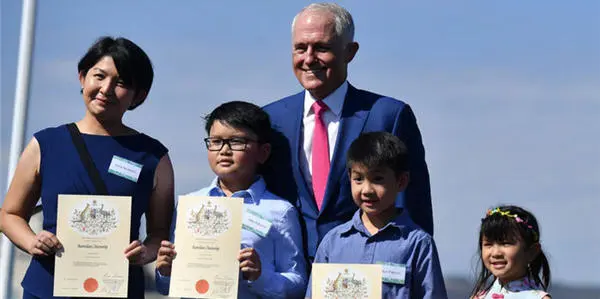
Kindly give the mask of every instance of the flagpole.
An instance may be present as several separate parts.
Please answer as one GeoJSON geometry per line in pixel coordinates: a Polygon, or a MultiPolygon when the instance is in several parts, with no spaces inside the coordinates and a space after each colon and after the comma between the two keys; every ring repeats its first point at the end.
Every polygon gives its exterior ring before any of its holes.
{"type": "MultiPolygon", "coordinates": [[[[10,185],[18,160],[24,146],[25,128],[27,117],[27,104],[29,97],[30,77],[33,47],[34,43],[35,27],[36,0],[23,0],[18,63],[14,107],[13,114],[8,174],[7,187],[10,185]]],[[[12,293],[12,283],[14,247],[7,237],[4,234],[1,241],[0,258],[0,299],[8,299],[13,298],[12,293]]]]}

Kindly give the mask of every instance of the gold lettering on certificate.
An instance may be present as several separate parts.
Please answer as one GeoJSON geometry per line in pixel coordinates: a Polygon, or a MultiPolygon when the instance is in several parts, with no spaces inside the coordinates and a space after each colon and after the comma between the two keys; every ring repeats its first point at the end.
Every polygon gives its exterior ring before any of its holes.
{"type": "Polygon", "coordinates": [[[109,246],[107,245],[83,244],[78,244],[77,246],[78,248],[95,249],[108,249],[109,246]]]}
{"type": "Polygon", "coordinates": [[[199,250],[206,250],[219,251],[220,249],[221,248],[217,246],[205,245],[192,245],[192,249],[199,250]]]}

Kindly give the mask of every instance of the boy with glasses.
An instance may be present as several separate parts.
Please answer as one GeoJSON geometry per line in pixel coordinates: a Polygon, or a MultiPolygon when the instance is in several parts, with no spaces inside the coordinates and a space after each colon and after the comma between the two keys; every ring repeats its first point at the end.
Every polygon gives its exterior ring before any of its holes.
{"type": "MultiPolygon", "coordinates": [[[[238,257],[241,272],[238,293],[238,298],[301,298],[304,294],[307,277],[305,259],[303,253],[302,238],[298,212],[289,202],[269,192],[263,179],[257,172],[260,165],[268,159],[271,147],[270,142],[271,127],[268,115],[258,106],[245,102],[236,101],[223,104],[211,112],[206,119],[206,130],[209,137],[205,139],[210,167],[217,176],[209,186],[188,195],[239,197],[244,198],[244,212],[258,213],[270,222],[270,229],[265,233],[242,229],[242,244],[238,257]]],[[[172,261],[176,257],[175,245],[168,241],[162,241],[156,264],[156,283],[158,291],[164,295],[168,294],[172,261]]],[[[175,239],[172,232],[171,240],[175,239]]]]}

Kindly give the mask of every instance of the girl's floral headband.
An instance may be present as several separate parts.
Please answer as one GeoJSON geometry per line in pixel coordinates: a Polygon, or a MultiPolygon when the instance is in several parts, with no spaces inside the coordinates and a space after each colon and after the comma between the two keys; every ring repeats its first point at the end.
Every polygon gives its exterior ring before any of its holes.
{"type": "Polygon", "coordinates": [[[512,214],[508,211],[503,211],[499,209],[501,208],[496,208],[492,210],[488,209],[486,215],[489,216],[496,214],[499,214],[506,217],[513,218],[517,223],[521,223],[522,224],[528,228],[533,232],[534,241],[537,242],[538,240],[538,235],[532,225],[531,225],[526,221],[521,218],[516,214],[512,214]]]}

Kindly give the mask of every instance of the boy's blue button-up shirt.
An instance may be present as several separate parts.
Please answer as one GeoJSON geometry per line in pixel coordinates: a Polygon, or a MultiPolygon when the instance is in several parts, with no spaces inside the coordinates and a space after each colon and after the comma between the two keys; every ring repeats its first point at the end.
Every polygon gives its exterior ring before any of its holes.
{"type": "MultiPolygon", "coordinates": [[[[432,237],[415,224],[404,211],[375,234],[371,236],[361,220],[361,210],[358,210],[350,221],[336,227],[326,234],[318,248],[314,263],[375,264],[379,262],[406,265],[405,284],[382,283],[382,298],[426,298],[445,299],[447,296],[436,247],[432,237]]],[[[311,297],[311,281],[309,281],[306,297],[311,297]]]]}
{"type": "MultiPolygon", "coordinates": [[[[305,291],[307,274],[306,263],[302,248],[302,238],[298,212],[289,202],[269,192],[263,179],[259,177],[256,182],[251,185],[249,189],[236,192],[230,197],[244,198],[244,209],[251,209],[270,221],[272,224],[266,236],[262,237],[251,231],[242,228],[242,244],[255,248],[261,258],[261,276],[255,281],[244,280],[240,272],[238,298],[302,298],[305,291]]],[[[209,187],[187,194],[193,196],[226,196],[218,185],[218,179],[215,179],[209,187]]],[[[156,285],[158,292],[167,296],[169,289],[170,277],[163,276],[156,270],[156,285]]],[[[174,214],[170,240],[174,240],[174,227],[176,216],[174,214]]]]}

